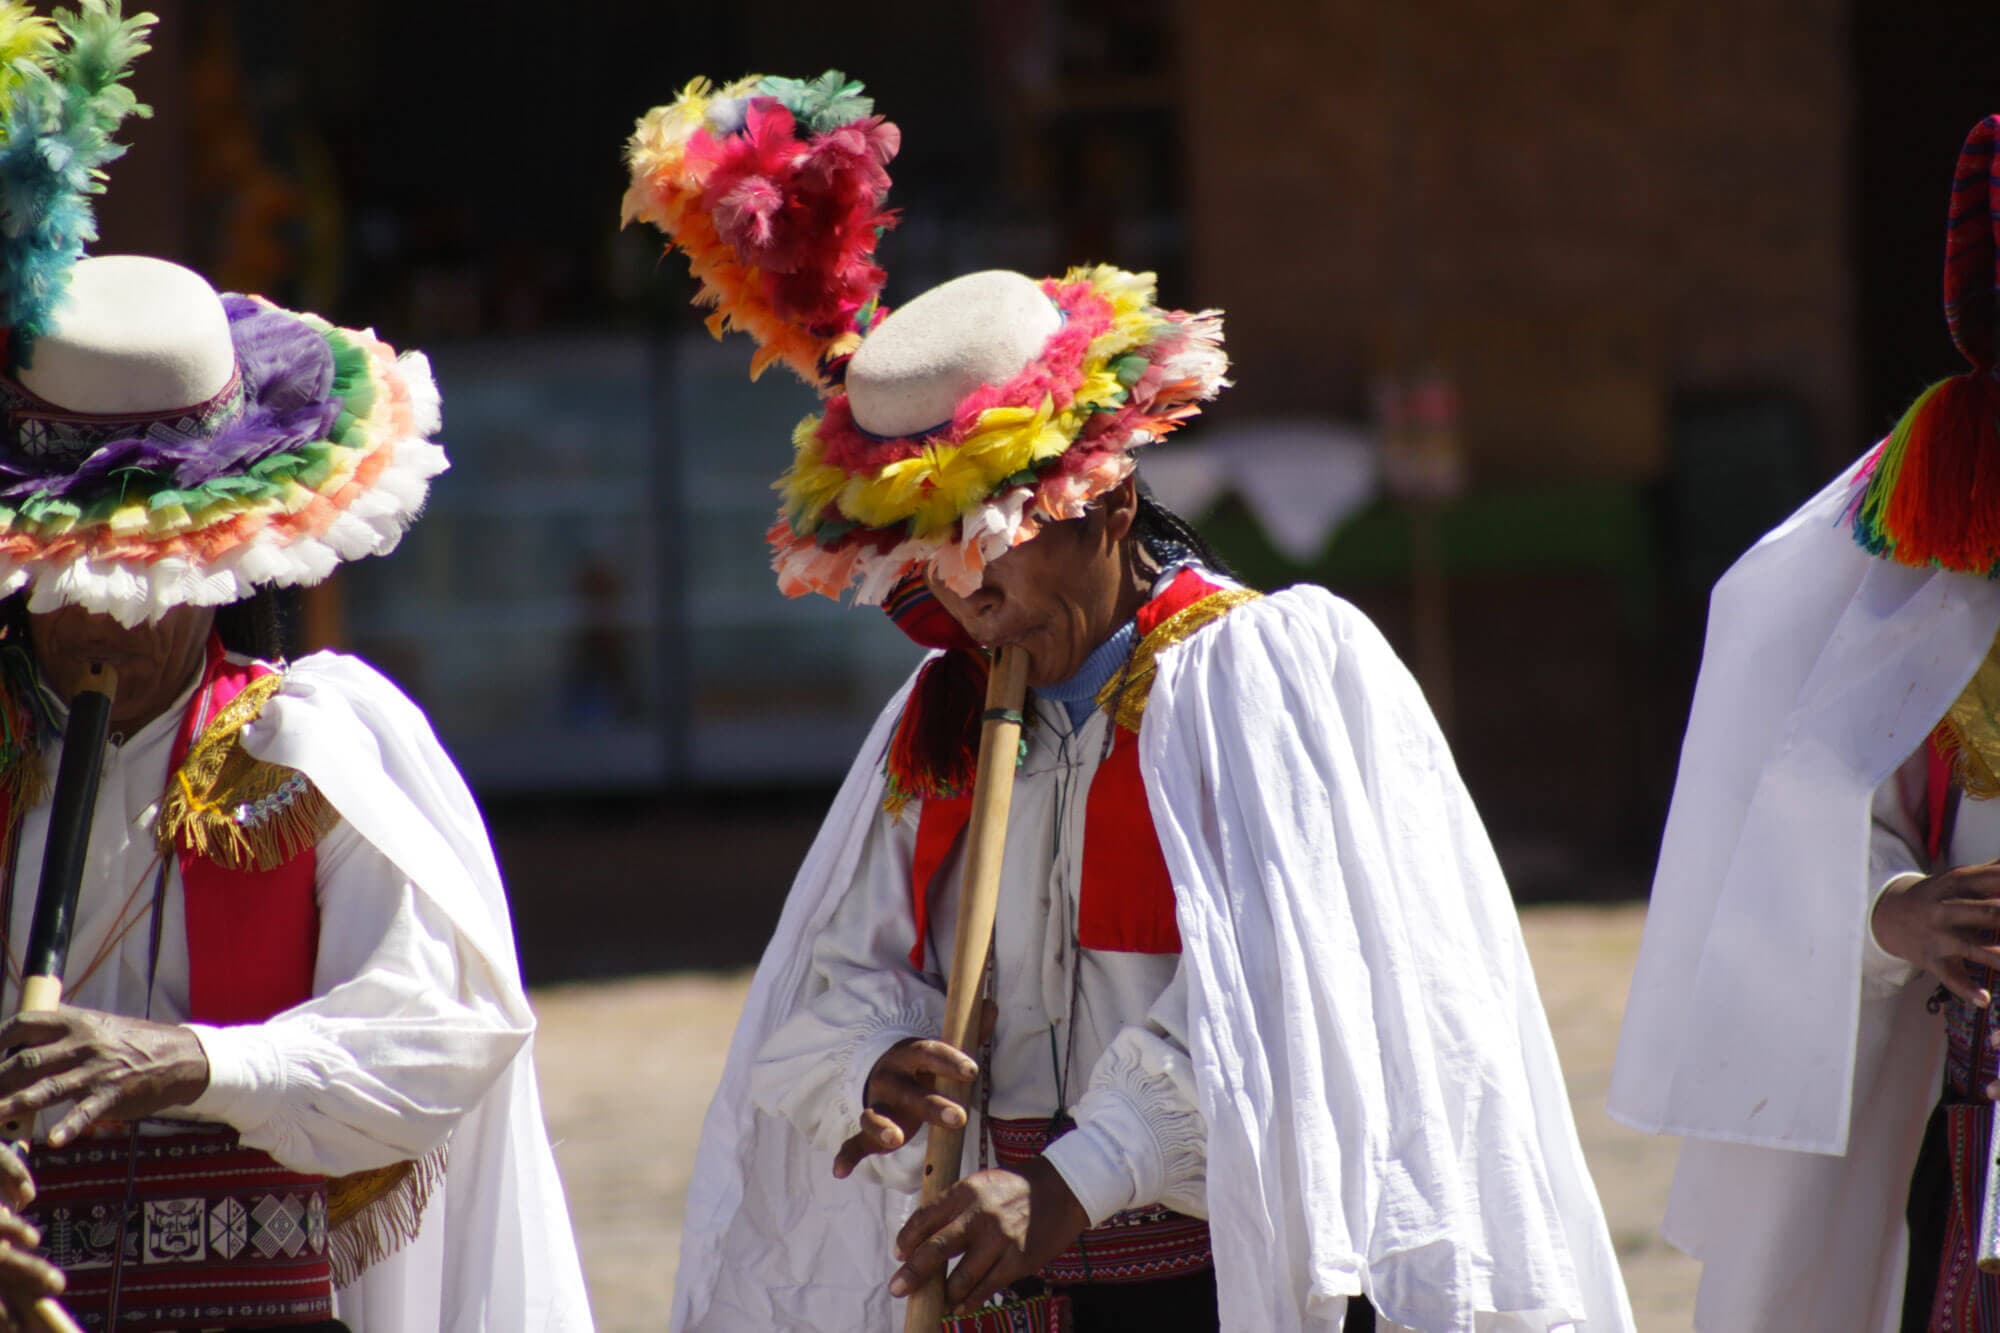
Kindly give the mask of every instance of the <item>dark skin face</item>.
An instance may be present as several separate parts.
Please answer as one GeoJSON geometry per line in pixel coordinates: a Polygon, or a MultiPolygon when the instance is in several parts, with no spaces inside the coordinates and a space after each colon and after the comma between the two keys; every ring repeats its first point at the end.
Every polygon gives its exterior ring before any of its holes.
{"type": "Polygon", "coordinates": [[[1132,531],[1137,512],[1136,482],[1129,480],[1105,495],[1085,517],[1046,526],[1036,537],[988,564],[981,587],[962,597],[934,578],[926,581],[943,606],[974,639],[990,649],[1016,644],[1029,656],[1028,684],[1046,688],[1075,674],[1089,654],[1143,606],[1153,569],[1132,531]]]}
{"type": "Polygon", "coordinates": [[[177,607],[156,621],[126,628],[111,617],[72,606],[29,616],[29,635],[35,659],[45,679],[65,701],[90,683],[92,663],[100,663],[117,671],[117,688],[111,715],[112,731],[129,735],[159,716],[192,681],[202,665],[214,616],[213,608],[177,607]]]}

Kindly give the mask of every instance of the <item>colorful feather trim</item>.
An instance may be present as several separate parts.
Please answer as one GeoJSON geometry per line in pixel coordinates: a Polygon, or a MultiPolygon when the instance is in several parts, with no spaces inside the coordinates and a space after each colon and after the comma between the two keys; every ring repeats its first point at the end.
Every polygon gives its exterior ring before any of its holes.
{"type": "Polygon", "coordinates": [[[769,532],[781,590],[791,597],[814,591],[838,599],[857,581],[856,602],[879,603],[912,569],[926,569],[962,594],[978,587],[985,565],[1052,522],[1075,518],[1132,472],[1132,450],[1168,435],[1228,383],[1219,312],[1186,313],[1156,306],[1154,277],[1096,265],[1043,284],[1065,319],[1035,362],[1006,384],[982,388],[965,399],[946,428],[927,436],[880,440],[856,427],[846,395],[834,393],[822,414],[802,421],[794,433],[794,463],[777,485],[783,496],[780,521],[769,532]]]}
{"type": "Polygon", "coordinates": [[[224,298],[245,382],[244,414],[212,438],[186,442],[145,430],[98,444],[80,467],[0,450],[0,593],[31,585],[30,609],[39,612],[74,603],[134,625],[179,604],[220,605],[242,599],[258,586],[317,583],[344,560],[391,551],[422,508],[430,481],[448,467],[442,448],[427,438],[440,427],[439,397],[424,356],[397,353],[369,332],[337,328],[314,316],[290,314],[256,297],[224,298]]]}
{"type": "Polygon", "coordinates": [[[1963,793],[1973,800],[1990,800],[2000,796],[2000,642],[1995,645],[1931,735],[1931,743],[1939,755],[1947,761],[1963,793]]]}
{"type": "Polygon", "coordinates": [[[98,234],[90,196],[103,192],[104,166],[126,151],[111,138],[127,115],[150,115],[124,82],[133,61],[150,49],[146,40],[156,19],[151,13],[124,17],[119,0],[83,0],[76,11],[56,10],[52,23],[38,18],[27,5],[3,0],[0,9],[0,139],[0,322],[9,328],[8,353],[14,366],[30,365],[35,339],[46,331],[51,313],[66,291],[69,271],[98,234]]]}
{"type": "Polygon", "coordinates": [[[699,287],[695,303],[715,309],[708,326],[718,339],[730,327],[746,332],[761,345],[750,366],[753,379],[777,359],[822,392],[832,379],[831,363],[850,352],[855,336],[872,317],[885,274],[873,261],[877,240],[895,220],[884,204],[891,182],[886,169],[901,144],[896,126],[874,114],[860,84],[830,71],[814,82],[752,76],[715,90],[706,78],[690,82],[676,101],[641,118],[627,146],[631,182],[623,203],[623,222],[649,221],[685,254],[699,287]]]}

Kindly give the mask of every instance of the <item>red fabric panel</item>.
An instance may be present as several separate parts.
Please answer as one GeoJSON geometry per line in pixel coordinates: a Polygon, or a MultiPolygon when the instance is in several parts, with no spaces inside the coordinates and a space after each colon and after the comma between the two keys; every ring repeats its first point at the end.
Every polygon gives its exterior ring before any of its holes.
{"type": "Polygon", "coordinates": [[[217,1025],[259,1022],[310,998],[317,948],[318,920],[315,887],[316,853],[310,848],[273,871],[234,870],[184,851],[179,855],[190,966],[189,999],[191,1021],[217,1025]]]}
{"type": "Polygon", "coordinates": [[[912,867],[912,891],[915,938],[910,954],[912,966],[921,971],[924,967],[928,925],[928,898],[931,885],[969,821],[972,799],[969,791],[957,797],[922,801],[912,867]]]}
{"type": "Polygon", "coordinates": [[[1210,582],[1191,567],[1178,572],[1164,590],[1139,610],[1135,617],[1136,636],[1142,640],[1162,622],[1219,589],[1219,585],[1210,582]]]}
{"type": "Polygon", "coordinates": [[[1174,889],[1153,822],[1138,761],[1138,737],[1119,727],[1111,753],[1097,769],[1088,794],[1079,899],[1078,940],[1081,947],[1098,950],[1160,954],[1179,953],[1183,947],[1176,922],[1174,889]]]}
{"type": "MultiPolygon", "coordinates": [[[[1112,753],[1094,776],[1088,801],[1079,926],[1081,947],[1127,952],[1176,953],[1181,951],[1171,883],[1152,823],[1138,766],[1136,735],[1119,729],[1112,753]]],[[[913,967],[924,967],[930,885],[970,819],[970,789],[959,797],[923,802],[912,866],[914,941],[910,955],[913,967]]],[[[1179,572],[1135,617],[1136,633],[1141,640],[1166,619],[1220,589],[1190,567],[1179,572]]]]}
{"type": "MultiPolygon", "coordinates": [[[[316,855],[310,848],[273,871],[233,870],[184,850],[179,853],[190,970],[189,992],[190,1020],[215,1025],[260,1022],[310,997],[317,950],[316,855]]],[[[267,666],[229,662],[217,637],[210,640],[206,686],[192,699],[168,772],[177,773],[194,741],[197,724],[206,726],[253,680],[272,673],[267,666]]]]}
{"type": "Polygon", "coordinates": [[[1926,838],[1929,861],[1935,869],[1942,854],[1950,788],[1953,780],[1952,760],[1940,749],[1934,736],[1926,748],[1927,766],[1927,817],[1926,838]]]}

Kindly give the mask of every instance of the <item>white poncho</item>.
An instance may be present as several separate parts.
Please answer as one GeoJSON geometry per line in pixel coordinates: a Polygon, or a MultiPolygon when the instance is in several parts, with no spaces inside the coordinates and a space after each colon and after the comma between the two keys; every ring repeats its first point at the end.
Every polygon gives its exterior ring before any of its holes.
{"type": "Polygon", "coordinates": [[[564,1197],[545,1129],[528,1040],[534,1021],[521,985],[504,891],[481,817],[459,774],[437,743],[422,712],[382,677],[356,660],[327,652],[300,660],[242,737],[250,755],[304,772],[350,826],[386,857],[451,925],[469,991],[524,1035],[522,1048],[479,1103],[461,1118],[449,1137],[446,1182],[429,1203],[418,1239],[339,1294],[342,1318],[371,1333],[486,1333],[500,1330],[587,1333],[592,1324],[564,1197]]]}
{"type": "MultiPolygon", "coordinates": [[[[1501,870],[1416,684],[1365,617],[1321,590],[1301,587],[1252,603],[1162,654],[1139,740],[1151,809],[1174,884],[1190,994],[1190,1052],[1208,1130],[1208,1202],[1224,1327],[1244,1333],[1332,1333],[1347,1296],[1364,1292],[1386,1319],[1429,1333],[1472,1333],[1492,1311],[1527,1315],[1527,1327],[1632,1328],[1615,1258],[1575,1133],[1554,1049],[1501,870]]],[[[750,1065],[763,1042],[803,1001],[811,942],[852,880],[870,814],[882,797],[881,756],[903,702],[896,698],[864,747],[802,869],[757,975],[705,1128],[690,1193],[672,1328],[682,1331],[900,1329],[900,1309],[886,1296],[891,1238],[911,1203],[861,1179],[833,1180],[828,1156],[749,1102],[750,1065]]]]}
{"type": "Polygon", "coordinates": [[[1721,580],[1713,594],[1705,651],[1610,1091],[1611,1114],[1639,1129],[1686,1136],[1664,1233],[1705,1264],[1696,1326],[1718,1333],[1810,1328],[1895,1333],[1900,1316],[1907,1191],[1925,1119],[1939,1092],[1943,1029],[1924,1009],[1926,987],[1863,995],[1863,947],[1876,888],[1869,874],[1870,801],[1877,786],[1920,746],[1984,659],[2000,624],[2000,584],[1963,574],[1911,569],[1862,551],[1848,529],[1852,468],[1756,545],[1721,580]]]}

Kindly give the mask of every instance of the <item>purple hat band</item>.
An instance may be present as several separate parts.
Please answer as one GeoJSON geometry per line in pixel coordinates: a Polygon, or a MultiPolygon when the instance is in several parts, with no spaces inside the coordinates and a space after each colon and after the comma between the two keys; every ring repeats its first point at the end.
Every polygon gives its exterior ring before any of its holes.
{"type": "Polygon", "coordinates": [[[326,437],[342,407],[332,392],[335,360],[325,338],[304,321],[244,296],[223,297],[238,368],[230,386],[206,403],[158,414],[102,416],[73,412],[45,403],[11,378],[0,379],[8,418],[6,436],[0,443],[0,497],[16,499],[35,494],[86,500],[119,484],[115,474],[134,470],[170,478],[174,488],[192,488],[225,475],[243,473],[263,459],[326,437]]]}

